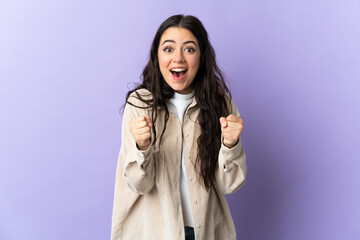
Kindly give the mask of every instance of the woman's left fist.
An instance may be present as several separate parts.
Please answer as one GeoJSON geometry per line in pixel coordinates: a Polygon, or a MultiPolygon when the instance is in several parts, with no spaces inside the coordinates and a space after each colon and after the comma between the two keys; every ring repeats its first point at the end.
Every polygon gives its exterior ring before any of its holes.
{"type": "Polygon", "coordinates": [[[241,133],[243,129],[243,126],[244,120],[232,114],[231,114],[227,117],[221,117],[219,120],[221,125],[221,129],[223,138],[223,143],[226,147],[230,148],[234,147],[237,143],[239,139],[241,133]]]}

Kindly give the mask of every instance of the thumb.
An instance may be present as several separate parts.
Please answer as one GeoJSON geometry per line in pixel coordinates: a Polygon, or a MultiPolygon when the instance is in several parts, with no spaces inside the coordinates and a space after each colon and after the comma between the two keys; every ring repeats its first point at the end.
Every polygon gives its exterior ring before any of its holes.
{"type": "Polygon", "coordinates": [[[228,127],[227,126],[227,121],[225,117],[221,117],[219,120],[222,128],[228,127]]]}
{"type": "Polygon", "coordinates": [[[152,124],[151,119],[149,116],[145,116],[145,120],[150,128],[151,126],[152,128],[152,124]]]}

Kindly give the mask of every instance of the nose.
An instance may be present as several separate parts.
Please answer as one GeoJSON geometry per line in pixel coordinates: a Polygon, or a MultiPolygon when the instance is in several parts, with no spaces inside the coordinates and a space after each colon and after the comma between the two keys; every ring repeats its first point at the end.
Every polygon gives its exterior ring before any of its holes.
{"type": "Polygon", "coordinates": [[[179,49],[175,51],[173,61],[176,62],[184,62],[184,58],[183,51],[180,49],[179,49]]]}

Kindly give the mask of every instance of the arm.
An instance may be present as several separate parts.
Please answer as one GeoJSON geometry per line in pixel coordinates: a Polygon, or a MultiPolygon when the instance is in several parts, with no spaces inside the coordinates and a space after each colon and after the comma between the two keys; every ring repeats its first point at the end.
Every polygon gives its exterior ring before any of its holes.
{"type": "MultiPolygon", "coordinates": [[[[152,144],[148,145],[148,147],[144,150],[139,150],[134,137],[130,130],[129,122],[141,116],[148,116],[149,114],[148,110],[139,108],[126,104],[124,111],[123,119],[122,124],[122,145],[123,157],[122,161],[123,167],[123,176],[129,188],[140,194],[144,194],[150,191],[154,184],[155,170],[152,153],[152,144]]],[[[135,98],[130,96],[129,100],[137,106],[141,106],[143,105],[140,101],[135,98]]]]}
{"type": "Polygon", "coordinates": [[[243,122],[237,109],[233,102],[231,102],[231,106],[232,112],[227,118],[221,118],[220,122],[222,126],[222,144],[219,152],[218,159],[218,167],[215,173],[216,177],[217,184],[220,190],[225,194],[233,193],[242,186],[245,182],[246,175],[247,169],[245,152],[242,146],[240,137],[243,127],[243,122]]]}

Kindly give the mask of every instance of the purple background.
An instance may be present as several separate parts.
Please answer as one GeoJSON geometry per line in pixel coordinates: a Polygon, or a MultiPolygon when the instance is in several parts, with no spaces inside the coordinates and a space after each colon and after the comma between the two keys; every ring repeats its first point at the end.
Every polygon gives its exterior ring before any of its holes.
{"type": "Polygon", "coordinates": [[[157,28],[164,19],[176,13],[192,14],[199,17],[207,29],[216,52],[218,63],[224,72],[236,103],[245,121],[245,129],[241,137],[247,154],[248,176],[246,185],[228,198],[239,239],[253,240],[274,239],[284,240],[311,239],[341,240],[360,239],[360,165],[359,161],[360,129],[360,83],[360,4],[359,0],[249,1],[148,1],[40,0],[36,1],[2,0],[0,6],[0,238],[6,240],[29,239],[33,240],[94,239],[109,239],[116,163],[120,146],[121,118],[119,111],[127,91],[137,81],[147,60],[151,42],[157,28]]]}

